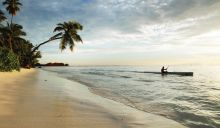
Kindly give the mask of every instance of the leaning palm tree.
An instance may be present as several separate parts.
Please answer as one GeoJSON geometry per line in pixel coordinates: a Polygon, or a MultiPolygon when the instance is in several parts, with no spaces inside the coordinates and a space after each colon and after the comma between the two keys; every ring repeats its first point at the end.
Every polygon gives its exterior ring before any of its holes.
{"type": "Polygon", "coordinates": [[[48,40],[40,44],[33,48],[32,53],[33,53],[37,50],[38,50],[39,47],[49,42],[54,40],[61,39],[60,43],[60,47],[61,51],[65,49],[68,45],[71,51],[72,51],[77,41],[78,42],[83,42],[80,36],[79,34],[78,36],[78,30],[82,30],[83,28],[83,27],[80,23],[73,21],[68,21],[70,22],[66,22],[57,24],[57,26],[54,30],[54,32],[59,32],[59,33],[53,36],[48,40]]]}
{"type": "Polygon", "coordinates": [[[9,13],[10,15],[11,13],[11,23],[12,25],[13,17],[18,13],[16,12],[20,10],[19,6],[23,6],[22,5],[19,1],[20,0],[5,0],[3,3],[3,5],[6,5],[6,9],[9,13]]]}

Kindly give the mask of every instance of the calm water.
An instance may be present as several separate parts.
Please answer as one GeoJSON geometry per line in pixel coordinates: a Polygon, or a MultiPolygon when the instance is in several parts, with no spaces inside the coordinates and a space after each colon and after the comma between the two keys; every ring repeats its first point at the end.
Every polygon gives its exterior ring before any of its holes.
{"type": "Polygon", "coordinates": [[[195,76],[191,77],[173,75],[161,76],[160,74],[156,74],[138,73],[133,71],[160,71],[160,67],[127,67],[113,66],[111,67],[58,67],[44,68],[44,70],[52,71],[58,73],[62,76],[68,79],[77,81],[86,85],[95,93],[102,96],[125,104],[140,110],[164,116],[171,119],[175,120],[189,127],[194,128],[220,128],[220,67],[214,66],[216,67],[199,66],[201,67],[186,67],[184,68],[175,66],[175,68],[170,66],[169,71],[193,71],[195,76]]]}

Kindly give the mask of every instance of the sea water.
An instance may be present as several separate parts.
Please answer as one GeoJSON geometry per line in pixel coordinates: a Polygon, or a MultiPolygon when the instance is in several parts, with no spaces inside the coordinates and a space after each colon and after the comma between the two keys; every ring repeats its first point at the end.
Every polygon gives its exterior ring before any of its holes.
{"type": "Polygon", "coordinates": [[[108,98],[140,110],[151,113],[164,116],[165,117],[174,120],[192,128],[220,128],[220,67],[216,66],[209,67],[207,66],[189,66],[185,67],[181,66],[175,66],[169,67],[168,71],[190,71],[194,72],[194,76],[165,75],[145,73],[139,73],[145,71],[156,71],[160,72],[161,67],[153,66],[140,67],[136,66],[87,66],[85,67],[52,67],[42,68],[45,70],[55,72],[67,79],[79,82],[87,86],[92,92],[104,97],[108,98]]]}

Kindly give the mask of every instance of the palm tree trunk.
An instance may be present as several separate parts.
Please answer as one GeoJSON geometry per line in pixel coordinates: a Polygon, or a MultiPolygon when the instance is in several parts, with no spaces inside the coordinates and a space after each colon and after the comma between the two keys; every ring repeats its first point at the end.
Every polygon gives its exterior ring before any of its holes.
{"type": "Polygon", "coordinates": [[[13,15],[12,13],[11,20],[11,26],[13,22],[13,15]]]}
{"type": "Polygon", "coordinates": [[[39,47],[49,42],[54,40],[61,39],[63,37],[60,37],[56,38],[50,39],[42,43],[41,43],[35,47],[34,48],[31,52],[31,56],[37,49],[38,51],[39,47]]]}
{"type": "MultiPolygon", "coordinates": [[[[12,43],[12,38],[10,38],[9,43],[11,51],[13,52],[13,48],[12,45],[13,41],[12,43]]],[[[11,22],[10,27],[12,34],[13,37],[12,25],[13,17],[13,13],[11,16],[11,22]]]]}
{"type": "MultiPolygon", "coordinates": [[[[61,33],[59,33],[55,35],[48,40],[42,43],[41,43],[35,47],[33,49],[30,54],[30,56],[28,60],[29,62],[28,61],[29,64],[27,65],[31,65],[32,57],[32,56],[34,53],[35,52],[39,49],[39,47],[51,41],[58,40],[56,39],[60,39],[63,37],[60,35],[62,35],[62,31],[61,33]],[[58,37],[60,36],[61,36],[62,37],[58,37]]],[[[33,66],[33,65],[32,64],[32,66],[33,66]]]]}
{"type": "Polygon", "coordinates": [[[51,38],[48,40],[42,43],[41,43],[35,47],[33,49],[30,54],[30,57],[28,59],[28,64],[26,65],[33,67],[32,63],[31,65],[32,61],[32,56],[35,51],[36,53],[36,50],[38,50],[40,46],[41,46],[49,42],[55,40],[60,39],[63,37],[59,37],[57,38],[52,38],[51,40],[51,38]]]}

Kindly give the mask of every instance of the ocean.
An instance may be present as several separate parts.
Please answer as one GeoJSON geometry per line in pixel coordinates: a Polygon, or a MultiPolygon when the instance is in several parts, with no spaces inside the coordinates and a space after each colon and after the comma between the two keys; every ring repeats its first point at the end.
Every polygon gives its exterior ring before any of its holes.
{"type": "Polygon", "coordinates": [[[43,70],[57,73],[60,76],[70,80],[76,81],[85,85],[94,93],[101,96],[124,104],[143,111],[163,116],[181,123],[191,128],[220,128],[220,66],[170,66],[168,71],[190,71],[194,72],[194,76],[165,75],[145,73],[138,73],[145,71],[156,71],[160,72],[161,67],[155,66],[87,66],[83,67],[81,66],[75,67],[44,67],[43,70]]]}

